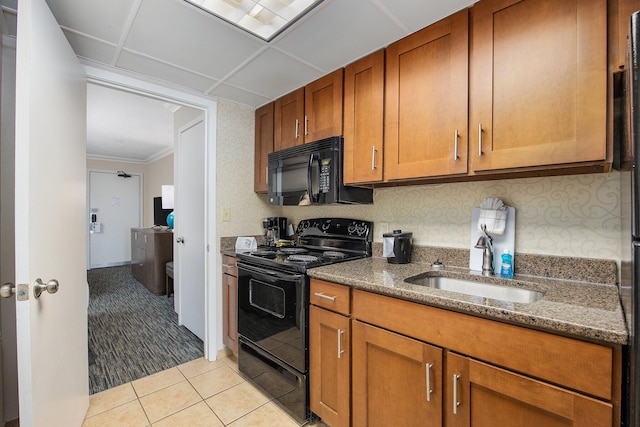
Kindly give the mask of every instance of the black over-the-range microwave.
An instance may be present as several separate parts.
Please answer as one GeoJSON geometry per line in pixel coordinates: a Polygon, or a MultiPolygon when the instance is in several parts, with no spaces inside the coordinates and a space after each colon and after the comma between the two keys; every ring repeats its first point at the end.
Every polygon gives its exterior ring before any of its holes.
{"type": "Polygon", "coordinates": [[[373,202],[373,189],[351,186],[345,186],[343,182],[343,137],[337,136],[273,152],[268,155],[268,200],[271,205],[316,205],[340,203],[361,204],[369,204],[373,202]]]}

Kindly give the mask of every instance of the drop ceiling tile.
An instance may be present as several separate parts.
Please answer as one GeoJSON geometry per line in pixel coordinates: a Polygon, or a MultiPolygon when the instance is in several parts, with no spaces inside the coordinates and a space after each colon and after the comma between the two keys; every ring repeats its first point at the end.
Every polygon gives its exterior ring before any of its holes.
{"type": "Polygon", "coordinates": [[[63,32],[77,56],[84,58],[90,59],[94,61],[109,64],[113,57],[116,50],[115,46],[90,38],[77,34],[66,31],[63,32]]]}
{"type": "Polygon", "coordinates": [[[333,1],[326,5],[322,4],[305,20],[287,32],[274,45],[297,56],[322,69],[326,72],[330,72],[388,44],[389,40],[396,40],[406,35],[391,19],[367,0],[350,0],[348,1],[333,1]]]}
{"type": "Polygon", "coordinates": [[[243,90],[226,84],[221,84],[208,94],[229,100],[255,108],[266,103],[272,99],[249,92],[243,90]]]}
{"type": "Polygon", "coordinates": [[[111,0],[107,1],[101,0],[46,0],[49,6],[59,24],[64,27],[68,27],[112,43],[118,43],[120,39],[132,6],[136,3],[129,0],[111,0]]]}
{"type": "Polygon", "coordinates": [[[473,4],[477,0],[450,0],[446,1],[438,0],[424,0],[420,1],[404,0],[377,0],[394,16],[413,33],[454,13],[473,4]]]}
{"type": "Polygon", "coordinates": [[[257,93],[264,94],[270,98],[274,99],[322,76],[321,72],[274,49],[268,49],[245,66],[227,80],[228,83],[249,89],[257,93]]]}
{"type": "Polygon", "coordinates": [[[125,47],[195,71],[218,79],[222,78],[265,45],[265,43],[241,30],[234,28],[220,19],[212,16],[185,2],[173,0],[155,0],[143,2],[126,42],[125,47]]]}
{"type": "Polygon", "coordinates": [[[151,59],[123,49],[116,65],[117,67],[152,77],[203,92],[216,83],[216,80],[212,79],[151,59]]]}

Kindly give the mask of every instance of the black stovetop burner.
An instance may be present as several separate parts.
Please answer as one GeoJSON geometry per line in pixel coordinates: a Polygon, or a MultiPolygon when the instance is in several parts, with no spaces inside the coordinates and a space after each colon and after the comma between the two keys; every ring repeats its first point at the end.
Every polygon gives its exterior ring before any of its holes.
{"type": "Polygon", "coordinates": [[[237,257],[244,262],[259,266],[278,269],[287,271],[304,272],[310,268],[371,256],[371,246],[373,226],[372,222],[351,219],[333,218],[306,219],[298,223],[296,245],[279,248],[269,247],[261,247],[252,252],[237,253],[237,257]]]}

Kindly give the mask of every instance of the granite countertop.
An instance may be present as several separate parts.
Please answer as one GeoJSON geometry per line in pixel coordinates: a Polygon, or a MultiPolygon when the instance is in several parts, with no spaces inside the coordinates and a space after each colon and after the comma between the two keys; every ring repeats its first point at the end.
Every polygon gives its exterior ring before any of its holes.
{"type": "Polygon", "coordinates": [[[404,279],[427,272],[442,276],[462,278],[477,281],[487,281],[485,277],[464,268],[447,266],[444,270],[432,270],[429,263],[391,264],[383,257],[373,257],[309,269],[307,273],[310,277],[347,285],[355,288],[382,294],[415,302],[543,330],[607,344],[627,344],[628,335],[616,285],[554,279],[516,274],[512,280],[495,277],[487,279],[492,283],[526,288],[543,292],[545,297],[533,303],[515,303],[461,294],[408,283],[404,279]]]}

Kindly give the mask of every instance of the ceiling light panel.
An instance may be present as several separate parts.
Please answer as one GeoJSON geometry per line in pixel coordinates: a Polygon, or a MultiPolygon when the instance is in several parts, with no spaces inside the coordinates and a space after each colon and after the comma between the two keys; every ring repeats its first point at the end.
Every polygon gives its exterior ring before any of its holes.
{"type": "Polygon", "coordinates": [[[264,40],[269,41],[318,4],[323,0],[185,0],[186,2],[197,6],[264,40]]]}

